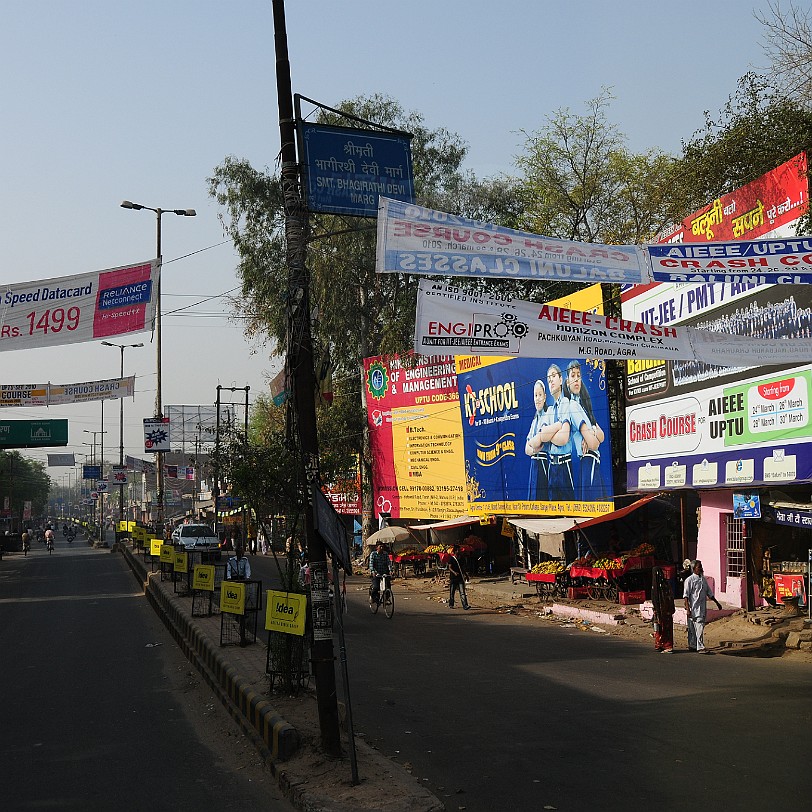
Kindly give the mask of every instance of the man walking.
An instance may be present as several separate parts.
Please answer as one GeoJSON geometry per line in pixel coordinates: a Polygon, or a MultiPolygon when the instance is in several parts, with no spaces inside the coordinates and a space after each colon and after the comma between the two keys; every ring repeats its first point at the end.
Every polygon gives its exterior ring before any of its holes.
{"type": "Polygon", "coordinates": [[[449,607],[454,609],[455,592],[459,590],[462,606],[464,610],[468,610],[469,608],[465,587],[465,582],[469,579],[457,555],[459,549],[458,545],[453,545],[448,559],[449,579],[449,607]]]}
{"type": "Polygon", "coordinates": [[[706,623],[707,609],[706,603],[709,598],[716,604],[717,608],[721,610],[721,605],[714,595],[707,581],[704,576],[701,561],[695,560],[692,565],[692,574],[684,581],[684,596],[688,630],[688,643],[689,651],[705,652],[704,637],[704,631],[706,623]]]}

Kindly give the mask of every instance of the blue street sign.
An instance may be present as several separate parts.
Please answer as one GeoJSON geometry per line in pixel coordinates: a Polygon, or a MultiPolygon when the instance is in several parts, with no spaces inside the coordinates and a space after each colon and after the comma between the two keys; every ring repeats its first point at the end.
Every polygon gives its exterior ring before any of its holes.
{"type": "Polygon", "coordinates": [[[307,206],[309,211],[369,217],[377,217],[379,195],[410,203],[414,203],[414,190],[411,155],[411,136],[405,133],[388,133],[372,130],[362,130],[305,123],[300,123],[299,128],[306,180],[307,206]]]}

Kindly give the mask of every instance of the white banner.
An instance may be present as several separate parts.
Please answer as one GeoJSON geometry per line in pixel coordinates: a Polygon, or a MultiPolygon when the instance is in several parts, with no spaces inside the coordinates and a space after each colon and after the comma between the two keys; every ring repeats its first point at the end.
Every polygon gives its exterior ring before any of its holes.
{"type": "Polygon", "coordinates": [[[417,304],[414,349],[421,355],[482,355],[524,357],[551,357],[660,360],[693,359],[708,363],[728,365],[750,365],[808,362],[812,355],[812,338],[785,340],[761,340],[687,327],[662,326],[517,300],[493,299],[465,293],[461,289],[420,279],[417,304]]]}
{"type": "Polygon", "coordinates": [[[79,343],[151,329],[156,309],[159,267],[156,259],[128,266],[35,282],[6,283],[2,285],[2,301],[0,305],[0,352],[79,343]]]}
{"type": "Polygon", "coordinates": [[[376,271],[381,272],[396,272],[423,275],[457,276],[494,278],[565,279],[586,284],[605,282],[637,284],[652,282],[644,252],[638,246],[611,246],[549,238],[472,220],[387,198],[380,197],[378,216],[376,271]]]}
{"type": "Polygon", "coordinates": [[[0,408],[9,407],[53,406],[111,399],[117,399],[134,396],[135,376],[125,378],[72,384],[42,384],[0,385],[0,408]]]}

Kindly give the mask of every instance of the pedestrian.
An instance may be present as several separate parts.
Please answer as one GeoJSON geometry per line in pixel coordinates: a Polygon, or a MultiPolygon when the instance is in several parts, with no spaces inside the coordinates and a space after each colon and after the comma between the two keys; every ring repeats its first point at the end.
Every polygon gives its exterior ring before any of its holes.
{"type": "Polygon", "coordinates": [[[464,568],[458,556],[459,546],[453,544],[448,559],[449,581],[449,608],[454,608],[455,592],[459,590],[462,606],[464,610],[468,610],[469,608],[465,586],[465,582],[469,580],[464,568]]]}
{"type": "Polygon", "coordinates": [[[654,630],[654,640],[655,650],[664,653],[672,653],[674,644],[673,625],[673,617],[675,610],[674,599],[669,581],[665,577],[663,571],[660,567],[653,567],[652,595],[654,630]]]}
{"type": "Polygon", "coordinates": [[[705,652],[704,635],[707,612],[707,600],[711,599],[721,611],[721,605],[714,595],[703,573],[702,565],[700,560],[694,560],[692,564],[692,574],[686,580],[684,586],[684,596],[688,630],[688,643],[689,651],[705,652]]]}
{"type": "Polygon", "coordinates": [[[229,558],[227,567],[228,575],[228,580],[243,580],[250,579],[251,575],[251,569],[249,561],[244,555],[244,551],[241,545],[237,545],[235,549],[235,556],[229,558]]]}

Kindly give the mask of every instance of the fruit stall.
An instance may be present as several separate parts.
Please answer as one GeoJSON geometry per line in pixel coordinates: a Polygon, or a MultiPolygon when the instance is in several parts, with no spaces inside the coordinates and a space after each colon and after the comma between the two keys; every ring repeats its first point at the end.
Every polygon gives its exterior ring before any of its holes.
{"type": "Polygon", "coordinates": [[[645,543],[623,555],[596,557],[589,555],[575,560],[567,566],[560,560],[545,561],[534,566],[525,576],[528,582],[533,584],[539,597],[543,599],[562,598],[603,600],[625,604],[641,603],[646,600],[651,581],[651,570],[656,564],[653,545],[645,543]]]}
{"type": "Polygon", "coordinates": [[[534,565],[524,576],[528,583],[533,585],[540,599],[566,598],[569,582],[569,575],[563,561],[551,560],[534,565]]]}

